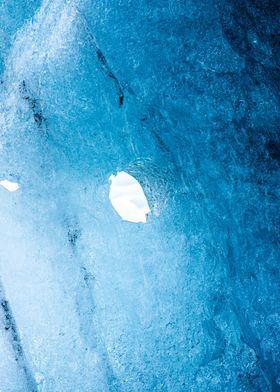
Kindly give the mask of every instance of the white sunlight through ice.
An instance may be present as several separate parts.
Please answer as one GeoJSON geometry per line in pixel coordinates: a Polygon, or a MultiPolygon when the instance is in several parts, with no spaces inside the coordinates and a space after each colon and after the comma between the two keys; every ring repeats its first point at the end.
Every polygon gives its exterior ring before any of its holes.
{"type": "Polygon", "coordinates": [[[8,180],[1,180],[0,183],[0,185],[10,192],[13,192],[19,189],[19,185],[15,182],[12,182],[8,180]]]}
{"type": "Polygon", "coordinates": [[[111,202],[114,208],[123,220],[136,223],[141,222],[145,224],[147,219],[146,215],[150,212],[150,209],[146,197],[140,184],[134,177],[123,171],[118,172],[116,176],[112,175],[110,176],[109,180],[111,183],[110,187],[109,196],[111,202]]]}

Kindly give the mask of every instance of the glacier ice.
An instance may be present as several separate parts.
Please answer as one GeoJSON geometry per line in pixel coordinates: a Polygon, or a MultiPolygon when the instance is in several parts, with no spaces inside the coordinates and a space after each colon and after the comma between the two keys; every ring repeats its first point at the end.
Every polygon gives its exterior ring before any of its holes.
{"type": "Polygon", "coordinates": [[[276,1],[196,0],[139,1],[109,0],[9,0],[0,2],[0,179],[20,185],[18,192],[0,191],[0,390],[4,392],[101,392],[112,391],[225,392],[272,392],[280,390],[279,192],[279,49],[277,44],[279,5],[276,1]],[[109,195],[119,173],[125,173],[135,179],[140,196],[130,207],[141,207],[141,221],[138,225],[122,219],[113,209],[109,195]]]}

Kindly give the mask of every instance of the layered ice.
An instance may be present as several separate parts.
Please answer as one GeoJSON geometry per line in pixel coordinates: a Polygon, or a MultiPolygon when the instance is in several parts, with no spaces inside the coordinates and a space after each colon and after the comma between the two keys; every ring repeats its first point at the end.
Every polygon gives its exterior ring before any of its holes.
{"type": "Polygon", "coordinates": [[[4,392],[73,392],[138,391],[201,392],[207,391],[264,392],[280,390],[280,318],[278,205],[279,201],[279,51],[277,44],[279,5],[275,2],[221,0],[214,2],[199,0],[138,1],[52,0],[16,2],[9,0],[1,3],[0,32],[1,45],[0,126],[0,302],[0,390],[4,392]],[[115,194],[113,186],[117,185],[120,173],[126,178],[115,194]]]}

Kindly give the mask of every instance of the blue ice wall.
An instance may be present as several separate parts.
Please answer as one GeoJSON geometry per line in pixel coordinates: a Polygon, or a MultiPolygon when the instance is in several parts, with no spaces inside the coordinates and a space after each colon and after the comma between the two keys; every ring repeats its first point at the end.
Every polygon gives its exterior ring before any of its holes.
{"type": "Polygon", "coordinates": [[[0,391],[5,392],[103,392],[107,391],[140,392],[144,391],[193,392],[267,392],[280,390],[280,360],[279,209],[279,37],[279,2],[264,0],[169,0],[163,1],[81,0],[0,1],[1,78],[0,93],[0,180],[7,179],[21,185],[13,194],[0,187],[0,326],[0,391]],[[119,171],[125,171],[140,181],[151,208],[147,224],[123,222],[110,204],[108,178],[119,171]]]}

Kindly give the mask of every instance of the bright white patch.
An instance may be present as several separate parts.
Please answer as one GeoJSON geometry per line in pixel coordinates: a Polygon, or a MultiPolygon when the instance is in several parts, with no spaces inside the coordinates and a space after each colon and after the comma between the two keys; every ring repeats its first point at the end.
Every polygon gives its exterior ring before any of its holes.
{"type": "Polygon", "coordinates": [[[1,182],[0,180],[0,185],[4,187],[7,190],[11,192],[13,192],[19,189],[19,185],[17,183],[9,181],[10,180],[2,180],[1,182]]]}
{"type": "Polygon", "coordinates": [[[37,383],[38,384],[42,384],[44,380],[44,376],[40,373],[39,372],[35,372],[35,379],[37,383]]]}
{"type": "Polygon", "coordinates": [[[146,197],[140,184],[134,177],[123,171],[122,172],[118,172],[116,176],[111,175],[109,179],[111,182],[110,188],[109,195],[110,200],[113,206],[116,211],[121,217],[124,220],[137,223],[137,222],[141,222],[146,223],[146,216],[150,211],[150,209],[146,197]]]}

